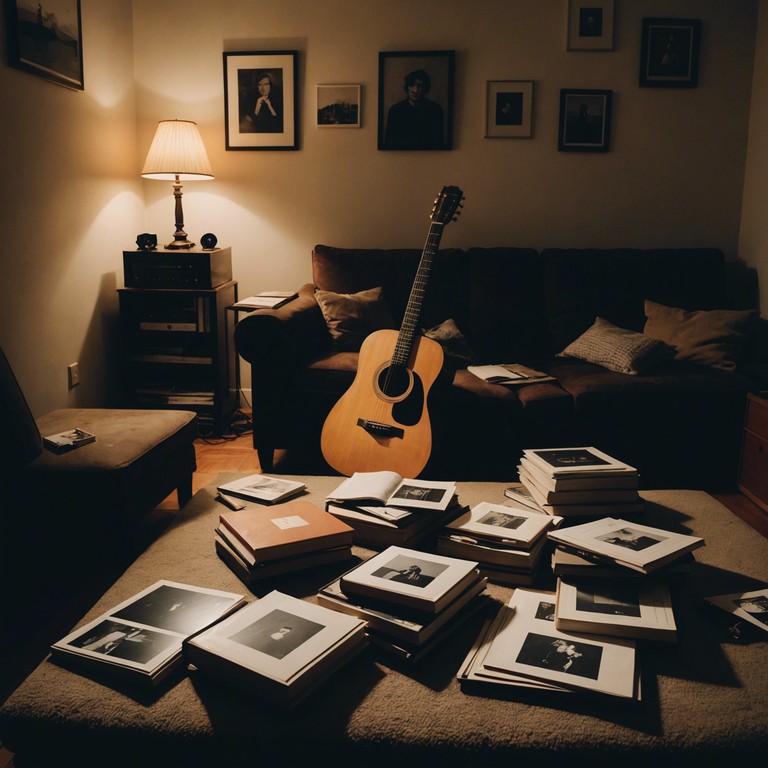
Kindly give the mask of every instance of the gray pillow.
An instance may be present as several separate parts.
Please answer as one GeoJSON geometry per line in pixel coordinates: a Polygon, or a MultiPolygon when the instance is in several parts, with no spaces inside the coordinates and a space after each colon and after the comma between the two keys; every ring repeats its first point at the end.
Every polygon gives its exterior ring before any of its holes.
{"type": "Polygon", "coordinates": [[[556,356],[578,358],[614,371],[631,375],[636,375],[674,356],[674,349],[662,341],[650,337],[643,334],[617,327],[601,317],[597,317],[594,324],[556,356]]]}
{"type": "Polygon", "coordinates": [[[315,295],[334,343],[334,348],[338,351],[358,351],[365,337],[374,331],[382,329],[392,329],[394,325],[390,312],[383,298],[383,290],[380,286],[351,294],[343,294],[317,289],[315,295]]]}

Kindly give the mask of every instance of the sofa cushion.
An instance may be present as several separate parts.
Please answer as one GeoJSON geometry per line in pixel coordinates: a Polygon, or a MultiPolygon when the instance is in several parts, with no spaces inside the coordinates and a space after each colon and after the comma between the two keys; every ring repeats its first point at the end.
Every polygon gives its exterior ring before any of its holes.
{"type": "Polygon", "coordinates": [[[446,363],[454,367],[469,364],[474,358],[474,353],[461,330],[453,319],[449,318],[438,325],[424,331],[424,336],[438,342],[443,350],[446,363]]]}
{"type": "Polygon", "coordinates": [[[635,332],[617,327],[601,317],[597,317],[594,324],[578,338],[564,349],[558,356],[578,358],[601,366],[610,370],[631,375],[635,375],[651,368],[663,360],[671,358],[674,354],[674,349],[660,340],[635,332]]]}
{"type": "Polygon", "coordinates": [[[374,331],[382,329],[392,329],[394,325],[390,312],[382,296],[383,290],[380,286],[350,294],[316,289],[315,295],[322,312],[337,351],[358,351],[365,337],[374,331]]]}
{"type": "Polygon", "coordinates": [[[750,331],[757,317],[757,312],[753,310],[710,310],[688,311],[646,300],[645,305],[646,322],[644,332],[648,336],[664,341],[676,349],[676,358],[724,370],[734,371],[739,361],[750,331]]]}

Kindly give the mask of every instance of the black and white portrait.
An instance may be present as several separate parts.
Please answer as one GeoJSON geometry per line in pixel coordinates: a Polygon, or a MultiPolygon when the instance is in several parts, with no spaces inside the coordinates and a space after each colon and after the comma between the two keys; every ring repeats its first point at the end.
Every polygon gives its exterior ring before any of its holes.
{"type": "Polygon", "coordinates": [[[520,516],[499,511],[490,511],[477,520],[477,522],[486,525],[500,527],[510,529],[518,529],[527,519],[520,516]]]}
{"type": "Polygon", "coordinates": [[[603,650],[600,646],[585,642],[542,635],[531,632],[526,637],[516,660],[519,663],[563,673],[581,676],[598,680],[603,650]]]}
{"type": "Polygon", "coordinates": [[[231,640],[281,660],[323,629],[324,625],[279,609],[275,609],[230,637],[231,640]]]}
{"type": "Polygon", "coordinates": [[[106,620],[71,641],[70,645],[85,650],[143,664],[154,658],[157,654],[179,641],[177,637],[110,620],[106,620]]]}
{"type": "Polygon", "coordinates": [[[641,551],[664,541],[667,537],[656,534],[652,535],[629,527],[622,528],[613,530],[606,534],[596,537],[600,541],[634,551],[641,551]]]}
{"type": "Polygon", "coordinates": [[[388,52],[379,54],[379,115],[378,148],[390,150],[444,150],[452,148],[452,127],[454,60],[454,51],[428,51],[424,52],[388,52]]]}
{"type": "Polygon", "coordinates": [[[371,575],[383,579],[420,587],[425,587],[449,567],[448,565],[410,556],[397,555],[385,565],[373,571],[371,575]]]}

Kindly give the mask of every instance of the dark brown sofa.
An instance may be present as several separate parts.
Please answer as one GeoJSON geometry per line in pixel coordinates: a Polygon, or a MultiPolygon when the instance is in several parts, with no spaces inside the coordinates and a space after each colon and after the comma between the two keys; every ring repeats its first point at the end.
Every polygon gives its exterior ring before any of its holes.
{"type": "MultiPolygon", "coordinates": [[[[601,317],[620,328],[643,332],[645,299],[682,310],[747,309],[750,302],[729,290],[731,270],[718,249],[596,250],[501,248],[444,249],[435,258],[419,325],[429,330],[452,318],[464,338],[447,342],[444,373],[430,394],[429,406],[435,436],[433,454],[423,476],[463,479],[515,480],[517,462],[523,447],[592,444],[640,468],[643,488],[685,487],[710,489],[729,488],[735,484],[746,393],[758,385],[740,370],[723,370],[674,358],[638,375],[622,374],[580,359],[556,356],[601,317]],[[524,363],[551,373],[558,381],[515,388],[486,384],[465,370],[467,363],[524,363]]],[[[354,379],[358,352],[336,350],[314,291],[352,294],[381,285],[393,328],[399,328],[421,253],[417,250],[346,249],[317,245],[312,254],[313,283],[302,286],[297,299],[277,310],[260,310],[244,317],[235,328],[237,352],[251,364],[254,410],[254,443],[264,470],[327,474],[318,439],[327,413],[354,379]],[[272,465],[275,449],[287,449],[282,464],[272,465]]]]}

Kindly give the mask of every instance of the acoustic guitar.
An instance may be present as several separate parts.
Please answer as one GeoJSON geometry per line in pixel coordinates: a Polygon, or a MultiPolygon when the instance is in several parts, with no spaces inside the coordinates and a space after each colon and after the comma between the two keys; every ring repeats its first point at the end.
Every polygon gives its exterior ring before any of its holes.
{"type": "Polygon", "coordinates": [[[446,185],[436,199],[430,217],[430,226],[400,330],[381,330],[371,333],[361,345],[357,372],[352,384],[335,405],[326,419],[321,435],[321,450],[328,464],[342,474],[387,470],[393,471],[407,478],[415,478],[424,470],[432,450],[432,433],[426,398],[443,365],[443,351],[438,343],[418,333],[418,324],[431,268],[445,225],[457,219],[464,195],[458,187],[446,185]]]}

